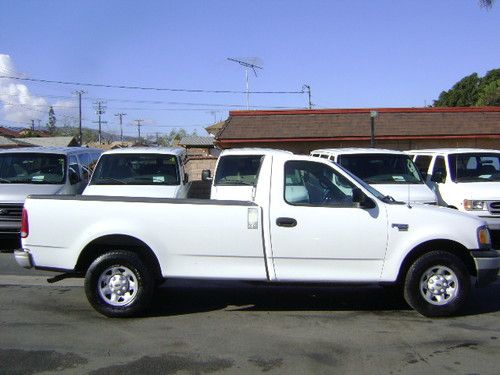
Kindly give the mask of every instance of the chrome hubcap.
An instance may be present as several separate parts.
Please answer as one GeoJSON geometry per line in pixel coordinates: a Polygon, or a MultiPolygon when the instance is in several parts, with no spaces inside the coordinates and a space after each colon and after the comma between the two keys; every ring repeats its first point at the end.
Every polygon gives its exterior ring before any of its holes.
{"type": "Polygon", "coordinates": [[[101,275],[98,281],[98,288],[100,296],[107,303],[113,306],[125,306],[133,302],[137,295],[137,288],[138,284],[136,275],[127,267],[119,266],[114,266],[105,270],[101,275]]]}
{"type": "Polygon", "coordinates": [[[457,297],[459,286],[457,275],[450,268],[443,266],[434,266],[425,271],[420,281],[420,293],[428,303],[435,305],[444,305],[449,303],[457,297]]]}

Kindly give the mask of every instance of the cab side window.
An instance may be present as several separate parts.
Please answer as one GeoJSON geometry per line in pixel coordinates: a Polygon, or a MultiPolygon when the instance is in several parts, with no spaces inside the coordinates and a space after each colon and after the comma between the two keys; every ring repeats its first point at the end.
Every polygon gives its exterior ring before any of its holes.
{"type": "Polygon", "coordinates": [[[334,169],[324,164],[305,161],[290,161],[285,164],[284,198],[287,203],[295,205],[336,206],[353,206],[353,193],[354,185],[342,175],[336,173],[334,169]]]}
{"type": "Polygon", "coordinates": [[[444,183],[446,179],[447,175],[445,161],[443,156],[437,156],[435,160],[435,161],[432,172],[432,178],[431,176],[432,181],[439,183],[444,183]]]}

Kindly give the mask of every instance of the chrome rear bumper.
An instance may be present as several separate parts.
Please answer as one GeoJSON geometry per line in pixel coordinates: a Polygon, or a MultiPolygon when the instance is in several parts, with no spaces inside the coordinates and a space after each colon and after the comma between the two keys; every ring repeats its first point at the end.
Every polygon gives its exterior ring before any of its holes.
{"type": "Polygon", "coordinates": [[[14,255],[15,259],[19,266],[23,267],[24,268],[32,268],[33,266],[32,258],[30,253],[21,249],[22,250],[16,250],[14,251],[14,255]]]}

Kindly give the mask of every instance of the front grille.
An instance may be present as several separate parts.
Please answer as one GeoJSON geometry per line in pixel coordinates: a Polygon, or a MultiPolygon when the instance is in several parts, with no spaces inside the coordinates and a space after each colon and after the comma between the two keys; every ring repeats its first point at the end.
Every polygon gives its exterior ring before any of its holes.
{"type": "Polygon", "coordinates": [[[23,205],[21,204],[0,204],[0,221],[19,221],[21,220],[23,205]]]}
{"type": "Polygon", "coordinates": [[[495,201],[493,202],[489,202],[488,207],[490,213],[493,214],[500,214],[500,201],[495,201]]]}

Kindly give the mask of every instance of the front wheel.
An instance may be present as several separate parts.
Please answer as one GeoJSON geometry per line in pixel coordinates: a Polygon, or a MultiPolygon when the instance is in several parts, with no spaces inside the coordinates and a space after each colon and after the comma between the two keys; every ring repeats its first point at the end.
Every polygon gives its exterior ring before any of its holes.
{"type": "Polygon", "coordinates": [[[458,312],[465,304],[471,288],[470,276],[462,260],[453,254],[443,251],[432,251],[420,257],[412,264],[407,273],[404,285],[404,297],[409,305],[424,316],[431,317],[449,316],[458,312]]]}
{"type": "Polygon", "coordinates": [[[150,272],[142,260],[133,252],[117,250],[106,253],[97,258],[90,266],[85,277],[85,291],[89,302],[97,311],[106,316],[111,317],[128,317],[136,315],[144,311],[149,304],[153,294],[155,284],[150,272]]]}

